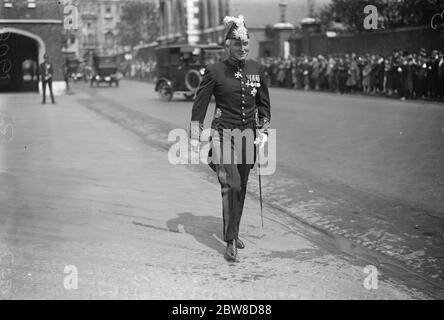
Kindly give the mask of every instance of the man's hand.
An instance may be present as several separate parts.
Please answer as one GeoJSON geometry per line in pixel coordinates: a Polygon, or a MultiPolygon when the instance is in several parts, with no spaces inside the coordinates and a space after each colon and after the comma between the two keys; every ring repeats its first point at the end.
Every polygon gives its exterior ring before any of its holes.
{"type": "Polygon", "coordinates": [[[259,147],[259,148],[263,148],[265,144],[268,140],[268,134],[261,130],[258,130],[258,135],[255,141],[255,144],[260,146],[259,147]]]}

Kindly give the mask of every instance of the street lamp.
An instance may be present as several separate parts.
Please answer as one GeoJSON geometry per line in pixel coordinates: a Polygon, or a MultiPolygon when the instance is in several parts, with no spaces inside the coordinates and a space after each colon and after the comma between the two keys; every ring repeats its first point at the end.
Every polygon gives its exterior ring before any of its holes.
{"type": "Polygon", "coordinates": [[[286,16],[286,10],[288,5],[286,0],[281,0],[279,4],[279,7],[281,15],[281,23],[285,23],[286,21],[285,14],[286,16]]]}

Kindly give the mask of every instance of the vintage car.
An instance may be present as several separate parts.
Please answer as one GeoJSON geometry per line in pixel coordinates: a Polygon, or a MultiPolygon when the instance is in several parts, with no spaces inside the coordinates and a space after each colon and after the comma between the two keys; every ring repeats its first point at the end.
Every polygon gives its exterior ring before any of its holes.
{"type": "Polygon", "coordinates": [[[207,65],[215,63],[222,60],[225,52],[222,46],[214,45],[166,45],[156,48],[157,76],[155,90],[159,95],[162,100],[169,101],[172,99],[174,94],[181,94],[188,100],[193,100],[207,65]]]}
{"type": "Polygon", "coordinates": [[[93,59],[92,73],[90,81],[91,88],[95,83],[98,87],[99,84],[104,82],[109,84],[110,87],[114,82],[116,86],[119,86],[119,80],[120,78],[118,73],[118,69],[117,58],[113,56],[94,56],[93,59]]]}
{"type": "Polygon", "coordinates": [[[67,58],[66,61],[67,71],[66,71],[68,76],[75,82],[78,80],[86,80],[85,77],[84,73],[82,71],[81,64],[79,60],[77,59],[71,59],[67,58]]]}
{"type": "Polygon", "coordinates": [[[79,60],[77,59],[71,59],[67,58],[65,64],[66,62],[66,71],[69,77],[73,78],[73,75],[77,74],[79,70],[79,60]]]}

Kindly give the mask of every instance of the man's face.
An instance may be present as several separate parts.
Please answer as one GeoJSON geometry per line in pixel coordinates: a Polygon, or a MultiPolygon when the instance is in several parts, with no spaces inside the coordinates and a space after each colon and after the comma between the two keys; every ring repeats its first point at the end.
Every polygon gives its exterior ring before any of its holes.
{"type": "Polygon", "coordinates": [[[246,59],[249,52],[249,42],[248,40],[244,41],[235,39],[231,39],[227,47],[228,48],[229,56],[237,60],[244,60],[246,59]]]}

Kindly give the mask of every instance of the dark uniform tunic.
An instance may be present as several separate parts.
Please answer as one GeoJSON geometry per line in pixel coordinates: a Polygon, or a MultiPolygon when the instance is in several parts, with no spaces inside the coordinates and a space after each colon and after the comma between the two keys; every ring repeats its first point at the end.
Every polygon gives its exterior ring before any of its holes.
{"type": "Polygon", "coordinates": [[[52,81],[54,72],[53,65],[48,62],[44,62],[40,64],[40,74],[42,83],[43,99],[42,103],[46,103],[46,86],[48,85],[52,103],[55,103],[54,96],[53,97],[52,81]]]}
{"type": "MultiPolygon", "coordinates": [[[[191,137],[195,139],[199,138],[210,100],[213,94],[215,96],[216,106],[214,116],[211,127],[218,135],[212,135],[211,147],[212,159],[223,159],[222,145],[225,137],[224,129],[238,129],[242,132],[247,129],[254,133],[258,123],[262,125],[270,121],[270,103],[268,90],[264,77],[264,67],[258,63],[250,60],[238,63],[231,60],[227,60],[207,67],[196,96],[192,112],[192,123],[198,123],[198,126],[191,126],[191,137]]],[[[220,183],[223,203],[224,240],[229,241],[238,238],[239,226],[244,204],[249,172],[254,162],[246,162],[246,147],[252,147],[255,155],[255,147],[245,145],[254,142],[254,138],[243,142],[241,152],[243,161],[234,162],[216,161],[212,168],[216,171],[220,183]]],[[[227,139],[231,145],[232,154],[238,154],[232,138],[227,139]]]]}

